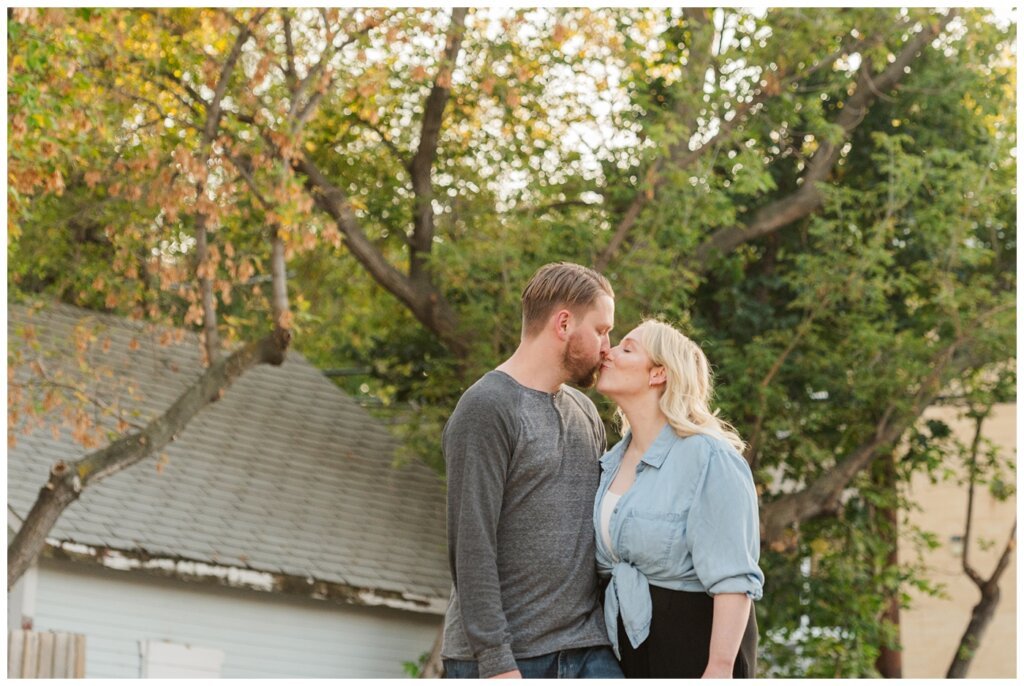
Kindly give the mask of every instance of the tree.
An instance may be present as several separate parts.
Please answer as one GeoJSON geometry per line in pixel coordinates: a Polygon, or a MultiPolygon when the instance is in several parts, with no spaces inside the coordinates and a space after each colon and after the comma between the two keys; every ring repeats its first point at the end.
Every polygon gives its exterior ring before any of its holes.
{"type": "MultiPolygon", "coordinates": [[[[50,50],[38,70],[64,70],[48,80],[26,71],[11,123],[25,144],[11,168],[39,176],[13,199],[20,232],[12,243],[12,292],[45,292],[107,308],[140,309],[150,319],[177,317],[229,341],[255,338],[263,294],[240,288],[268,258],[261,227],[275,227],[282,240],[301,348],[317,364],[370,368],[369,376],[342,379],[345,389],[400,409],[409,450],[439,466],[438,430],[463,388],[514,348],[518,332],[518,290],[539,264],[559,258],[600,266],[615,285],[620,327],[653,313],[675,320],[704,346],[717,370],[722,411],[745,436],[761,499],[765,569],[772,592],[760,606],[767,655],[779,675],[871,676],[881,647],[894,643],[882,600],[923,579],[914,561],[890,561],[892,541],[874,525],[877,508],[900,508],[899,489],[870,475],[918,426],[921,412],[952,382],[1011,359],[1015,316],[1015,80],[1011,33],[982,10],[935,12],[922,9],[767,10],[702,9],[330,10],[299,8],[260,13],[230,10],[44,11],[12,28],[47,32],[51,42],[11,39],[14,55],[50,50]],[[75,138],[85,124],[69,117],[58,149],[93,162],[52,166],[32,114],[69,111],[83,89],[102,94],[91,121],[108,122],[100,140],[75,138]],[[168,271],[197,260],[204,234],[210,267],[179,294],[168,271]],[[37,81],[67,88],[64,102],[29,94],[37,81]],[[171,258],[146,272],[144,255],[162,240],[171,258]],[[82,216],[97,218],[75,232],[66,229],[82,216]],[[220,79],[237,44],[237,68],[220,79]],[[124,229],[97,232],[117,216],[124,229]]],[[[920,464],[900,461],[898,482],[920,464]]]]}
{"type": "MultiPolygon", "coordinates": [[[[965,574],[977,588],[980,594],[979,602],[973,607],[970,619],[947,671],[946,678],[965,678],[982,639],[1000,601],[1000,580],[1010,562],[1016,547],[1016,519],[1010,529],[1008,539],[990,575],[985,578],[969,560],[972,541],[975,494],[977,485],[987,485],[990,493],[998,500],[1005,500],[1015,493],[1012,476],[1006,473],[1014,469],[1013,463],[1007,463],[999,448],[983,438],[984,423],[991,415],[995,404],[1013,399],[1016,376],[1013,370],[1004,370],[998,374],[971,378],[965,394],[966,408],[964,415],[974,423],[974,432],[969,446],[961,445],[957,440],[949,449],[964,462],[968,495],[961,556],[961,565],[965,574]]],[[[978,539],[978,545],[984,549],[984,542],[978,539]]]]}
{"type": "MultiPolygon", "coordinates": [[[[180,167],[169,180],[193,188],[191,224],[195,232],[196,253],[194,263],[197,288],[192,291],[192,307],[185,317],[202,321],[207,369],[166,411],[135,431],[127,432],[108,445],[70,462],[58,461],[8,548],[8,590],[14,585],[44,547],[46,536],[65,509],[87,488],[161,450],[202,408],[220,398],[236,379],[257,364],[282,364],[291,339],[291,315],[287,294],[283,232],[280,225],[253,224],[254,217],[247,211],[228,217],[229,194],[210,193],[206,171],[226,85],[233,77],[243,46],[251,37],[248,23],[242,25],[217,73],[216,87],[204,104],[203,124],[192,129],[199,132],[199,159],[173,150],[180,167]],[[258,240],[265,239],[269,252],[272,292],[269,302],[271,332],[224,355],[220,347],[213,293],[215,263],[207,246],[207,231],[211,224],[232,220],[258,240]]],[[[65,77],[72,78],[76,62],[55,65],[46,61],[48,45],[43,34],[34,34],[16,26],[13,37],[24,40],[30,58],[17,67],[10,92],[22,103],[45,96],[53,85],[52,70],[66,69],[65,77]]],[[[62,148],[72,163],[81,161],[73,141],[81,128],[90,129],[93,124],[85,119],[65,128],[23,125],[26,143],[39,143],[40,148],[62,148]]],[[[31,408],[34,394],[44,393],[49,410],[61,402],[61,384],[50,377],[37,359],[33,361],[36,380],[15,386],[10,408],[15,412],[11,426],[16,426],[20,401],[25,398],[22,408],[31,408]]],[[[152,171],[160,157],[158,149],[129,150],[141,144],[122,140],[118,156],[143,154],[141,171],[152,171]]],[[[30,156],[26,154],[29,179],[17,176],[12,195],[30,205],[38,184],[34,182],[30,156]]],[[[159,230],[168,215],[176,215],[179,208],[158,203],[139,214],[159,230]]],[[[44,104],[67,105],[75,101],[67,80],[56,82],[57,102],[44,104]]],[[[66,186],[52,181],[47,187],[61,197],[66,186]]],[[[94,172],[84,172],[84,187],[93,188],[97,182],[89,178],[94,172]]],[[[129,127],[119,127],[114,136],[136,133],[129,127]]],[[[59,160],[50,178],[64,177],[59,160]]],[[[155,195],[163,191],[154,188],[149,200],[168,200],[155,195]]],[[[140,195],[130,188],[127,199],[138,200],[140,195]]],[[[32,223],[27,206],[21,216],[32,223]]],[[[116,247],[115,240],[107,240],[106,248],[116,247]]],[[[18,351],[12,369],[22,360],[18,351]]],[[[231,243],[225,243],[226,253],[231,256],[231,243]]],[[[88,444],[90,435],[83,433],[83,443],[88,444]]],[[[260,13],[249,20],[259,22],[260,13]]],[[[123,256],[115,250],[115,260],[123,256]]],[[[118,303],[108,298],[108,306],[118,303]]],[[[169,181],[158,174],[158,181],[169,181]]]]}

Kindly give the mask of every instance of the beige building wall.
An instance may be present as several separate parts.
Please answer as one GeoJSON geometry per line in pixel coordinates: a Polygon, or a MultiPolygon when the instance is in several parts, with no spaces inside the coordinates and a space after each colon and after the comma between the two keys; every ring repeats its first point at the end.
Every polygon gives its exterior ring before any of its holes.
{"type": "MultiPolygon", "coordinates": [[[[910,513],[910,520],[918,526],[937,535],[942,546],[924,554],[930,580],[945,585],[948,598],[929,597],[911,589],[911,609],[901,611],[904,678],[939,678],[944,677],[970,619],[972,607],[981,599],[977,588],[963,572],[954,536],[963,536],[967,503],[967,487],[950,480],[932,485],[926,475],[918,474],[910,485],[909,496],[922,507],[921,511],[910,513]]],[[[1000,581],[1001,599],[968,672],[969,678],[1015,678],[1017,662],[1017,562],[1016,555],[1003,574],[1000,581]]],[[[1016,514],[1016,497],[1000,504],[983,487],[975,489],[974,518],[969,562],[984,579],[990,576],[1009,536],[1016,514]],[[996,541],[992,549],[983,552],[977,545],[978,537],[996,541]]],[[[1002,448],[1012,461],[1016,462],[1016,404],[998,405],[984,426],[983,434],[1002,448]]],[[[968,446],[973,436],[973,422],[958,417],[961,409],[949,406],[929,408],[924,416],[947,422],[968,446]]],[[[904,543],[900,553],[903,561],[912,559],[913,551],[904,543]]]]}

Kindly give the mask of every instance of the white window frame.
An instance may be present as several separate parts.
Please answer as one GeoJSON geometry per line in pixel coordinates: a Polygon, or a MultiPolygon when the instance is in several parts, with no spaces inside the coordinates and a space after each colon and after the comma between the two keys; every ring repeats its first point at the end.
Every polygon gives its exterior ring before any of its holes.
{"type": "Polygon", "coordinates": [[[139,642],[140,652],[140,677],[145,678],[220,678],[224,658],[224,651],[220,649],[190,645],[163,640],[143,640],[139,642]]]}

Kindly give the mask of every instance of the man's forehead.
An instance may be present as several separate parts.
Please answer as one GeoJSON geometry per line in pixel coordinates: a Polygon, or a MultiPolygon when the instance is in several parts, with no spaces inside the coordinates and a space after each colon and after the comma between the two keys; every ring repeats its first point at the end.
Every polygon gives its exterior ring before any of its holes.
{"type": "Polygon", "coordinates": [[[597,299],[585,313],[584,318],[590,320],[595,321],[609,327],[613,325],[614,317],[614,301],[611,297],[603,295],[597,299]]]}

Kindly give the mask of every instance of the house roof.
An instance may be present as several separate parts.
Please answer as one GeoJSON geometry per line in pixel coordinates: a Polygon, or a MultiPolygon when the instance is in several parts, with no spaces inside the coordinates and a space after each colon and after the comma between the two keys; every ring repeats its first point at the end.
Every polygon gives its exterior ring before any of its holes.
{"type": "MultiPolygon", "coordinates": [[[[169,558],[284,575],[429,601],[434,612],[449,593],[443,485],[439,475],[418,461],[395,465],[398,442],[385,428],[293,349],[282,366],[260,365],[244,374],[218,401],[204,408],[163,452],[89,487],[60,519],[48,539],[154,558],[169,558]]],[[[8,341],[11,352],[20,349],[27,355],[16,369],[15,380],[28,379],[28,358],[41,358],[48,374],[89,386],[105,407],[120,407],[128,421],[141,426],[165,409],[202,371],[198,336],[64,305],[49,306],[37,311],[18,305],[8,305],[8,341]],[[76,371],[76,346],[87,346],[85,354],[92,369],[110,374],[98,381],[76,371]],[[22,334],[29,325],[39,349],[25,349],[22,334]]],[[[49,424],[17,439],[8,459],[8,504],[15,517],[25,517],[54,462],[75,460],[89,452],[73,440],[69,427],[54,434],[49,424]]]]}

